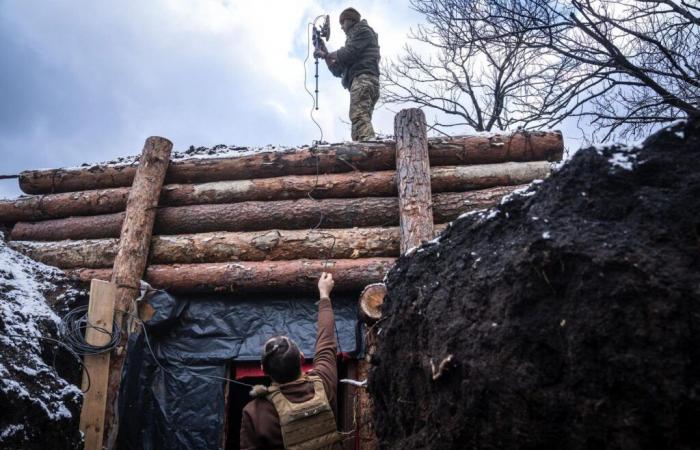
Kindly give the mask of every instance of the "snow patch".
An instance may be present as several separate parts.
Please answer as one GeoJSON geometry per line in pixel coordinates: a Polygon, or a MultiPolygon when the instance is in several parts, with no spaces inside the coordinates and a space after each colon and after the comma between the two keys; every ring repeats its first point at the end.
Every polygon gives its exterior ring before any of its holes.
{"type": "Polygon", "coordinates": [[[641,144],[637,143],[629,145],[612,145],[598,144],[591,147],[599,154],[607,158],[611,166],[623,169],[624,170],[632,170],[637,158],[637,150],[641,149],[641,144]]]}
{"type": "Polygon", "coordinates": [[[5,429],[0,432],[0,442],[6,439],[7,438],[24,431],[24,425],[22,424],[10,424],[12,425],[8,425],[5,429]]]}
{"type": "Polygon", "coordinates": [[[60,320],[58,316],[49,305],[47,298],[74,298],[81,292],[73,289],[59,269],[39,263],[9,248],[0,233],[0,323],[2,327],[0,337],[0,390],[17,404],[17,417],[10,415],[11,420],[23,422],[22,429],[10,424],[0,434],[0,441],[9,438],[16,440],[20,431],[27,435],[34,435],[33,429],[39,424],[44,428],[47,422],[61,422],[63,428],[67,420],[73,418],[71,411],[79,409],[82,393],[78,388],[65,380],[56,372],[51,360],[45,361],[41,355],[54,345],[50,339],[56,339],[60,320]]]}

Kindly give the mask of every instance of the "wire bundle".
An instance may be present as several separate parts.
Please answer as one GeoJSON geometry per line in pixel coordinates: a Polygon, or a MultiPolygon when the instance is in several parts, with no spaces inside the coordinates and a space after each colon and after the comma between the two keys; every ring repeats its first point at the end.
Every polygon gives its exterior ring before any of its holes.
{"type": "Polygon", "coordinates": [[[64,315],[59,328],[61,340],[78,355],[93,355],[108,352],[115,348],[119,344],[121,337],[121,331],[119,327],[115,327],[113,331],[95,325],[89,322],[87,317],[88,305],[75,308],[64,315]],[[109,342],[103,345],[95,345],[87,343],[85,339],[85,330],[92,329],[109,336],[109,342]]]}

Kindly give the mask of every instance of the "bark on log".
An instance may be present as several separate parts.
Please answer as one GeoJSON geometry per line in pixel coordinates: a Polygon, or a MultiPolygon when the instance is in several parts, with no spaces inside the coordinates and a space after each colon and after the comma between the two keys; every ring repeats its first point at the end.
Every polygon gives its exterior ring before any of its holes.
{"type": "MultiPolygon", "coordinates": [[[[299,175],[312,175],[318,173],[337,173],[353,171],[395,170],[395,151],[393,141],[340,144],[315,148],[307,148],[283,152],[267,152],[236,157],[180,160],[172,162],[168,170],[166,181],[170,183],[189,183],[299,175]]],[[[476,136],[464,136],[447,139],[434,139],[429,142],[430,166],[498,163],[509,161],[561,160],[563,150],[563,140],[560,132],[518,132],[510,135],[476,136]]],[[[23,192],[30,194],[42,194],[130,186],[135,172],[135,165],[96,165],[88,168],[57,169],[24,171],[20,175],[19,183],[23,192]]]]}
{"type": "MultiPolygon", "coordinates": [[[[395,171],[357,172],[338,174],[306,175],[231,181],[225,181],[197,184],[174,184],[164,186],[160,196],[160,206],[175,206],[230,203],[248,201],[263,201],[305,198],[310,195],[314,198],[345,198],[393,196],[397,194],[395,171]]],[[[107,189],[24,197],[13,200],[0,200],[0,222],[32,221],[73,216],[82,216],[115,213],[124,210],[129,188],[107,189]]],[[[467,166],[442,166],[431,169],[432,192],[456,192],[468,190],[527,183],[535,179],[546,177],[550,171],[550,163],[545,161],[519,163],[515,162],[467,166]]]]}
{"type": "Polygon", "coordinates": [[[424,113],[419,108],[401,110],[395,117],[394,127],[396,139],[397,174],[396,179],[398,191],[400,219],[401,241],[400,249],[402,254],[412,247],[419,246],[422,241],[433,239],[433,219],[431,189],[430,168],[428,157],[427,131],[424,113]]]}
{"type": "MultiPolygon", "coordinates": [[[[249,261],[309,259],[349,259],[379,257],[399,257],[399,227],[374,227],[369,228],[300,230],[269,230],[257,232],[221,232],[153,237],[149,254],[149,264],[176,264],[249,261]]],[[[105,268],[112,267],[118,244],[118,239],[96,239],[87,240],[48,242],[11,241],[7,244],[15,250],[43,263],[64,269],[81,268],[105,268]]],[[[436,234],[445,229],[445,224],[435,226],[436,234]]]]}
{"type": "MultiPolygon", "coordinates": [[[[221,263],[176,265],[154,265],[148,267],[145,278],[153,287],[165,289],[171,292],[242,292],[287,291],[299,290],[314,292],[317,288],[319,274],[325,271],[332,273],[335,284],[334,291],[349,291],[358,290],[369,284],[381,281],[394,262],[395,258],[369,258],[349,260],[309,260],[221,263]]],[[[67,272],[70,276],[86,281],[92,279],[109,279],[111,271],[107,269],[78,269],[67,272]]]]}
{"type": "MultiPolygon", "coordinates": [[[[145,143],[127,202],[124,220],[121,229],[120,241],[111,276],[111,282],[117,285],[114,311],[122,311],[115,315],[114,327],[120,327],[122,332],[120,346],[126,346],[127,336],[123,311],[129,311],[132,302],[138,294],[140,282],[147,264],[148,253],[159,197],[164,181],[173,144],[169,140],[159,137],[149,137],[145,143]]],[[[107,448],[112,449],[116,441],[119,421],[117,403],[122,368],[127,352],[117,353],[110,360],[110,370],[107,394],[107,404],[104,439],[107,448]]]]}
{"type": "MultiPolygon", "coordinates": [[[[375,198],[277,201],[271,202],[248,202],[218,205],[202,205],[162,208],[158,211],[154,229],[157,234],[203,233],[217,231],[246,231],[267,230],[272,228],[291,229],[302,229],[316,227],[343,228],[399,225],[398,198],[375,197],[375,198]]],[[[124,213],[116,213],[102,216],[74,217],[36,222],[20,222],[15,225],[11,233],[12,240],[53,241],[68,239],[86,239],[118,237],[124,213]]],[[[434,194],[433,199],[434,222],[443,223],[453,220],[464,212],[489,207],[497,203],[505,195],[523,186],[507,186],[475,191],[434,194]]]]}

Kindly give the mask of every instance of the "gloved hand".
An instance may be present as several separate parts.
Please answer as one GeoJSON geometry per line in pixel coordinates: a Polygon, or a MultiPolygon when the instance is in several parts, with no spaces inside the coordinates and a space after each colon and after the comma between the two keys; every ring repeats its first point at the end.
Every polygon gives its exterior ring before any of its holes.
{"type": "Polygon", "coordinates": [[[327,51],[324,50],[319,48],[314,51],[314,55],[313,53],[314,58],[320,58],[325,59],[327,55],[327,51]]]}

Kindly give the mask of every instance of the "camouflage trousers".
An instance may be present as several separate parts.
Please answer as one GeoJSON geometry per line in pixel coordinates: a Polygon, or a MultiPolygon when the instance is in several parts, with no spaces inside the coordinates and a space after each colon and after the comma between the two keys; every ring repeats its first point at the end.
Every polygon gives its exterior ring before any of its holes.
{"type": "Polygon", "coordinates": [[[374,108],[379,96],[379,81],[378,77],[368,74],[360,74],[353,79],[350,91],[350,103],[349,116],[351,123],[351,136],[353,141],[369,140],[375,137],[371,121],[374,108]]]}

